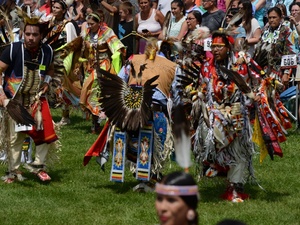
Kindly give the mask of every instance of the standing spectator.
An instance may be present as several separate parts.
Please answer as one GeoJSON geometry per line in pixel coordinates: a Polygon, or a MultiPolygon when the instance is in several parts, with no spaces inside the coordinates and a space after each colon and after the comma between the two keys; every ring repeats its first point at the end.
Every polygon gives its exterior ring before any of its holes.
{"type": "Polygon", "coordinates": [[[221,27],[223,19],[225,15],[225,13],[221,10],[218,9],[217,4],[217,0],[203,0],[203,8],[208,11],[202,15],[202,26],[207,26],[210,30],[210,32],[212,32],[219,29],[221,27]]]}
{"type": "Polygon", "coordinates": [[[41,20],[44,21],[45,21],[46,17],[45,14],[39,11],[38,6],[36,0],[24,0],[23,3],[22,8],[26,13],[27,11],[27,7],[31,8],[30,9],[31,16],[32,15],[41,17],[41,20]]]}
{"type": "Polygon", "coordinates": [[[171,11],[171,7],[170,0],[158,0],[158,2],[157,9],[161,11],[164,16],[165,16],[168,11],[171,11]]]}
{"type": "Polygon", "coordinates": [[[223,11],[226,12],[226,1],[224,0],[217,0],[217,5],[218,9],[223,11]]]}
{"type": "Polygon", "coordinates": [[[260,26],[258,22],[254,17],[253,19],[252,9],[252,5],[250,1],[248,0],[241,0],[239,3],[239,9],[244,11],[243,21],[242,24],[246,31],[246,38],[248,43],[250,47],[248,53],[252,56],[254,52],[254,48],[255,46],[259,41],[261,37],[261,33],[262,34],[260,26]]]}
{"type": "Polygon", "coordinates": [[[200,12],[201,14],[205,13],[195,4],[195,0],[182,0],[184,1],[185,11],[186,15],[185,13],[186,17],[188,13],[195,10],[200,12]]]}
{"type": "Polygon", "coordinates": [[[265,27],[264,26],[264,22],[263,19],[266,12],[265,10],[266,0],[251,0],[252,5],[255,7],[255,11],[254,16],[257,20],[258,21],[261,28],[265,27]]]}
{"type": "Polygon", "coordinates": [[[52,0],[45,0],[45,4],[40,7],[39,10],[39,11],[43,13],[47,16],[49,16],[51,12],[52,2],[52,0]]]}
{"type": "MultiPolygon", "coordinates": [[[[152,8],[151,1],[149,0],[138,0],[140,7],[140,11],[135,17],[135,21],[136,29],[138,33],[146,38],[153,37],[158,38],[159,34],[161,33],[164,20],[164,16],[161,12],[157,10],[152,8]]],[[[146,40],[141,38],[139,40],[139,44],[138,49],[141,54],[143,54],[145,49],[146,44],[146,40]]]]}
{"type": "Polygon", "coordinates": [[[133,50],[134,42],[133,35],[127,36],[129,37],[124,38],[124,37],[132,32],[133,28],[133,17],[132,13],[133,5],[129,2],[124,2],[120,4],[119,12],[121,20],[119,24],[119,33],[118,35],[119,39],[125,38],[123,40],[121,40],[124,45],[125,47],[126,45],[126,59],[133,54],[133,50]]]}
{"type": "MultiPolygon", "coordinates": [[[[298,29],[300,31],[299,27],[300,19],[300,2],[295,2],[290,5],[289,9],[291,13],[289,17],[289,21],[290,21],[292,25],[290,26],[292,29],[297,31],[298,33],[298,29]]],[[[300,34],[299,32],[298,34],[300,34]]]]}
{"type": "Polygon", "coordinates": [[[75,0],[73,4],[70,6],[68,11],[69,17],[69,18],[73,19],[78,25],[80,29],[81,27],[81,26],[85,21],[86,13],[86,9],[88,6],[87,2],[86,2],[83,0],[75,0]]]}
{"type": "Polygon", "coordinates": [[[113,30],[115,34],[118,34],[118,28],[120,19],[119,12],[119,6],[121,3],[121,1],[119,0],[99,0],[100,5],[100,9],[103,10],[104,16],[104,21],[107,25],[107,26],[113,30]]]}
{"type": "MultiPolygon", "coordinates": [[[[231,26],[229,29],[235,34],[231,36],[235,39],[235,47],[237,43],[239,45],[243,39],[244,40],[246,37],[246,32],[242,25],[241,26],[242,21],[242,17],[241,19],[237,21],[233,24],[231,26]]],[[[226,16],[226,23],[229,24],[231,20],[236,13],[238,13],[239,9],[234,8],[230,8],[226,16]]]]}
{"type": "Polygon", "coordinates": [[[181,41],[183,37],[187,32],[188,30],[188,26],[186,21],[185,12],[184,6],[182,0],[173,0],[171,3],[171,11],[173,16],[171,19],[170,24],[167,31],[166,37],[162,37],[162,35],[160,35],[161,39],[167,38],[172,41],[181,41]]]}

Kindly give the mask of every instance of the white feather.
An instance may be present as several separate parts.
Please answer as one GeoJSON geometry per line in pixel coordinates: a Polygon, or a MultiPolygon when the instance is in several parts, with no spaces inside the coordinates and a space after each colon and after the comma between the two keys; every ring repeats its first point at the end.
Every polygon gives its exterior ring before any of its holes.
{"type": "Polygon", "coordinates": [[[183,168],[188,168],[192,165],[191,158],[191,141],[190,136],[185,133],[183,129],[181,132],[181,137],[175,139],[175,148],[176,160],[179,165],[183,168]]]}

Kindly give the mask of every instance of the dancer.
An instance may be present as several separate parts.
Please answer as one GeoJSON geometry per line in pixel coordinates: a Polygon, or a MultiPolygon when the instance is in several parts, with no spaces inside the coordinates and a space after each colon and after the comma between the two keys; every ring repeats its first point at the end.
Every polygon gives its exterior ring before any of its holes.
{"type": "MultiPolygon", "coordinates": [[[[56,148],[55,143],[58,138],[55,133],[52,119],[47,100],[44,95],[49,87],[49,83],[53,75],[53,53],[50,45],[41,44],[42,34],[42,29],[43,25],[38,23],[39,18],[31,17],[25,17],[24,38],[24,42],[19,42],[13,43],[5,49],[0,58],[0,67],[1,73],[4,72],[4,82],[0,84],[0,106],[9,108],[14,107],[20,104],[30,113],[34,116],[35,122],[35,126],[23,126],[9,117],[7,119],[2,117],[1,128],[7,130],[6,136],[0,135],[7,140],[0,142],[5,143],[9,140],[7,148],[8,150],[8,170],[7,175],[1,178],[7,183],[11,183],[17,180],[22,181],[24,178],[21,171],[19,169],[21,161],[21,155],[23,142],[27,134],[34,140],[36,146],[35,161],[25,167],[34,173],[43,181],[47,181],[52,180],[46,171],[46,158],[50,148],[56,148]],[[10,103],[15,103],[12,107],[10,103]],[[6,107],[7,99],[9,102],[6,107]]],[[[17,111],[16,114],[22,114],[17,111]]]]}
{"type": "MultiPolygon", "coordinates": [[[[113,74],[117,74],[120,70],[123,64],[123,60],[125,57],[125,48],[122,42],[117,37],[113,30],[103,23],[99,14],[95,13],[92,13],[87,16],[87,21],[89,28],[82,34],[84,39],[84,56],[87,60],[84,64],[84,77],[85,75],[83,86],[80,97],[80,102],[82,109],[92,114],[92,133],[100,133],[100,119],[101,107],[99,102],[100,94],[99,96],[100,90],[97,78],[97,75],[101,75],[97,71],[98,67],[107,71],[113,74]]],[[[104,115],[102,118],[106,118],[104,115]]]]}
{"type": "Polygon", "coordinates": [[[73,64],[67,62],[72,62],[73,54],[64,50],[63,47],[68,43],[74,40],[77,36],[79,30],[78,26],[75,21],[66,19],[65,17],[68,8],[66,4],[63,0],[58,0],[53,3],[52,8],[52,12],[53,16],[49,23],[49,27],[51,29],[44,40],[43,39],[44,43],[50,44],[53,49],[55,53],[54,58],[55,72],[55,76],[50,84],[50,90],[48,98],[51,106],[55,108],[61,105],[62,109],[62,118],[59,124],[63,125],[71,124],[69,112],[70,105],[78,106],[81,87],[80,80],[71,68],[73,64]]]}
{"type": "MultiPolygon", "coordinates": [[[[144,182],[136,186],[135,190],[149,190],[145,185],[150,179],[159,175],[163,167],[163,163],[167,160],[172,150],[172,141],[170,135],[167,107],[168,97],[170,93],[171,85],[174,79],[176,64],[163,57],[155,54],[158,50],[157,41],[154,37],[148,41],[145,54],[141,55],[133,55],[121,70],[117,77],[101,72],[105,75],[100,77],[101,89],[101,102],[103,110],[109,119],[109,122],[116,127],[112,142],[114,147],[117,140],[122,139],[126,144],[123,153],[125,157],[131,162],[134,173],[137,179],[144,182]],[[148,146],[144,150],[142,147],[148,146]]],[[[108,156],[108,149],[104,150],[104,146],[99,147],[98,145],[106,141],[109,125],[106,125],[95,143],[86,154],[84,164],[87,164],[91,156],[100,156],[100,161],[108,156]]],[[[125,167],[116,167],[113,162],[111,176],[111,180],[123,182],[124,177],[125,167]]],[[[117,150],[114,149],[113,158],[117,150]]]]}
{"type": "MultiPolygon", "coordinates": [[[[234,40],[232,37],[227,35],[225,31],[218,31],[213,33],[211,46],[213,58],[203,61],[200,74],[195,74],[194,78],[198,78],[198,82],[189,82],[184,78],[182,83],[196,84],[192,98],[193,102],[191,114],[191,122],[195,130],[195,134],[193,138],[193,151],[196,158],[196,162],[198,166],[202,167],[203,162],[208,165],[209,169],[204,168],[204,174],[206,171],[206,176],[214,176],[220,167],[227,170],[228,188],[222,198],[235,202],[241,202],[249,196],[243,192],[243,187],[245,182],[244,175],[247,168],[252,176],[252,155],[254,151],[252,140],[252,131],[249,116],[249,109],[252,100],[248,97],[254,97],[250,87],[258,88],[259,82],[259,77],[253,77],[247,65],[246,60],[249,60],[246,53],[235,55],[233,50],[234,40]]],[[[197,66],[194,64],[191,70],[187,70],[187,76],[192,74],[197,66]]],[[[199,171],[199,176],[202,176],[203,171],[199,171]]]]}

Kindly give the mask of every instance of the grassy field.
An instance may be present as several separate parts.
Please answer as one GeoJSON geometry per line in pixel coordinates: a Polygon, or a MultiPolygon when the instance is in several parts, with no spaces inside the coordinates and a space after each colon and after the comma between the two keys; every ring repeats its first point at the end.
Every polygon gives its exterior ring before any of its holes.
{"type": "MultiPolygon", "coordinates": [[[[113,183],[109,181],[110,169],[110,163],[107,164],[105,172],[101,171],[94,158],[85,168],[82,164],[84,154],[98,136],[90,133],[90,127],[91,121],[84,121],[81,117],[81,113],[74,111],[71,116],[72,124],[62,128],[61,142],[63,146],[60,155],[60,162],[51,168],[49,173],[52,178],[51,183],[45,184],[41,182],[33,175],[26,172],[27,181],[8,184],[0,183],[0,224],[25,224],[49,224],[53,225],[60,224],[134,225],[138,224],[153,225],[158,223],[154,206],[155,193],[137,193],[132,191],[132,187],[138,183],[127,169],[125,183],[113,183]]],[[[199,184],[201,198],[198,209],[200,224],[213,225],[225,218],[239,219],[250,225],[296,225],[300,224],[300,185],[299,172],[300,168],[299,157],[300,150],[299,137],[300,133],[296,131],[290,131],[288,141],[282,144],[284,155],[283,159],[276,157],[273,162],[267,157],[263,164],[259,164],[259,155],[255,156],[254,163],[257,179],[265,191],[254,185],[246,184],[246,191],[251,194],[251,199],[241,204],[222,201],[219,197],[223,192],[225,187],[225,178],[203,179],[199,184]]],[[[166,169],[165,173],[179,169],[173,161],[166,169]]],[[[53,110],[54,119],[57,123],[60,119],[59,110],[53,110]]],[[[7,167],[0,164],[0,170],[3,175],[7,167]]]]}

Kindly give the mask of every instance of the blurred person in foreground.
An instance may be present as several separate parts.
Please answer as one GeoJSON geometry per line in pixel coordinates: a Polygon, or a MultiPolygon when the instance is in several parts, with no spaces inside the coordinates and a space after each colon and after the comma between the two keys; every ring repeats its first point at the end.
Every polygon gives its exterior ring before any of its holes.
{"type": "Polygon", "coordinates": [[[155,206],[159,219],[161,225],[194,225],[198,224],[198,217],[197,208],[199,197],[198,187],[195,181],[191,175],[187,173],[183,172],[174,172],[165,176],[160,183],[157,183],[155,188],[156,196],[155,206]]]}

